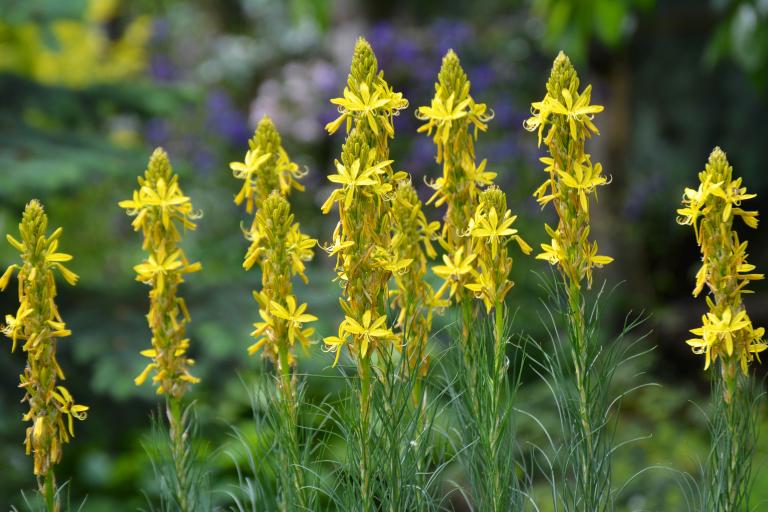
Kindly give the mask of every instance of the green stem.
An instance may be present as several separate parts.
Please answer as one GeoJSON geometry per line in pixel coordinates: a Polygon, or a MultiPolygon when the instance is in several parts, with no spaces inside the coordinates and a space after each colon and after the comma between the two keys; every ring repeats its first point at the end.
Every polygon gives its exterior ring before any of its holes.
{"type": "Polygon", "coordinates": [[[52,467],[50,468],[45,475],[44,490],[44,495],[47,512],[59,512],[59,504],[56,498],[56,490],[55,475],[52,467]]]}
{"type": "Polygon", "coordinates": [[[586,331],[582,301],[581,290],[578,283],[570,282],[568,289],[570,335],[572,340],[571,349],[572,360],[574,367],[576,386],[578,394],[578,411],[582,430],[580,443],[583,447],[580,463],[581,469],[582,484],[588,492],[584,497],[586,506],[590,507],[589,498],[590,490],[596,488],[591,482],[592,472],[593,444],[591,423],[589,414],[586,389],[587,349],[586,331]]]}
{"type": "Polygon", "coordinates": [[[278,369],[280,380],[280,390],[283,398],[290,407],[292,420],[294,415],[294,395],[293,390],[291,370],[289,362],[289,357],[288,348],[281,346],[278,351],[278,369]]]}
{"type": "Polygon", "coordinates": [[[739,488],[740,482],[737,482],[737,468],[739,463],[740,443],[742,439],[740,432],[738,404],[740,403],[739,399],[738,372],[736,358],[732,357],[723,360],[722,374],[725,386],[723,399],[725,403],[726,424],[728,429],[729,451],[725,469],[726,477],[726,495],[723,512],[732,512],[736,510],[739,503],[739,488]]]}
{"type": "Polygon", "coordinates": [[[491,383],[493,383],[492,408],[493,415],[489,454],[491,458],[491,471],[494,476],[494,494],[497,498],[493,501],[494,511],[500,511],[504,508],[503,497],[501,475],[497,458],[498,452],[496,448],[503,434],[500,430],[500,420],[499,416],[501,400],[502,383],[504,378],[504,364],[505,346],[503,337],[504,321],[503,303],[499,301],[494,305],[494,340],[491,383]]]}
{"type": "Polygon", "coordinates": [[[303,474],[299,460],[298,417],[297,406],[291,367],[289,361],[289,350],[287,346],[280,346],[278,353],[278,366],[280,393],[280,398],[285,414],[285,428],[289,437],[289,446],[282,447],[286,462],[291,468],[290,474],[293,480],[289,483],[284,479],[284,487],[293,486],[293,500],[288,498],[287,487],[283,491],[284,499],[282,505],[285,511],[297,509],[303,510],[307,507],[304,497],[304,487],[303,474]]]}
{"type": "Polygon", "coordinates": [[[370,403],[371,381],[371,372],[370,361],[368,357],[361,357],[360,362],[361,400],[360,404],[361,408],[361,435],[360,439],[361,445],[360,475],[361,481],[361,503],[363,512],[368,512],[373,510],[372,497],[370,494],[369,441],[370,423],[370,403]]]}
{"type": "Polygon", "coordinates": [[[171,443],[171,453],[177,477],[176,486],[176,496],[180,512],[187,512],[191,510],[187,495],[188,487],[185,459],[186,447],[186,435],[184,431],[184,427],[182,414],[181,398],[169,397],[166,403],[166,410],[169,423],[169,431],[171,443]]]}

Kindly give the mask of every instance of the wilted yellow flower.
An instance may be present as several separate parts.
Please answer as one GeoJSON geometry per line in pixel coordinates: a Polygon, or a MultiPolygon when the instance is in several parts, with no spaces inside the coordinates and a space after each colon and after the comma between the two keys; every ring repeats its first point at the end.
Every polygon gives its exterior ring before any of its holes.
{"type": "Polygon", "coordinates": [[[201,270],[201,263],[190,263],[183,251],[177,246],[181,239],[180,230],[193,230],[197,227],[193,221],[201,215],[194,211],[191,201],[181,190],[178,183],[178,175],[174,174],[166,153],[160,147],[153,152],[144,176],[138,178],[139,188],[130,200],[120,201],[119,206],[125,209],[128,215],[136,218],[132,223],[134,230],[142,230],[144,237],[143,248],[148,254],[146,260],[134,267],[139,281],[152,287],[150,294],[150,309],[147,318],[152,334],[152,349],[143,351],[142,355],[152,360],[134,381],[139,386],[154,372],[152,381],[157,387],[157,394],[167,394],[176,400],[184,395],[189,384],[200,381],[189,373],[189,367],[195,363],[186,354],[190,342],[185,335],[185,327],[190,318],[183,298],[178,296],[178,286],[184,282],[183,275],[201,270]]]}
{"type": "Polygon", "coordinates": [[[695,354],[705,354],[705,370],[719,358],[725,359],[722,370],[724,377],[732,378],[729,362],[737,361],[743,372],[747,373],[749,363],[768,347],[763,341],[764,329],[754,327],[742,303],[741,294],[750,292],[747,287],[751,281],[763,279],[763,274],[754,273],[755,267],[747,262],[747,242],[741,242],[733,226],[734,217],[740,217],[748,227],[756,228],[758,212],[741,209],[742,201],[753,198],[756,194],[749,194],[739,178],[734,179],[733,171],[724,152],[716,147],[711,154],[704,170],[699,173],[700,184],[697,190],[685,188],[682,208],[678,209],[678,223],[693,226],[702,255],[702,265],[697,273],[693,295],[697,297],[706,286],[711,294],[705,298],[710,311],[702,317],[702,326],[690,331],[697,337],[687,340],[695,354]]]}
{"type": "Polygon", "coordinates": [[[561,272],[569,281],[569,286],[579,287],[582,280],[586,279],[588,288],[592,282],[592,269],[610,263],[612,258],[597,254],[597,243],[589,241],[590,220],[588,195],[593,194],[597,198],[597,187],[605,185],[610,181],[602,174],[602,166],[598,163],[593,164],[590,155],[585,153],[585,142],[593,133],[600,134],[593,122],[593,116],[603,110],[603,106],[591,105],[591,85],[579,93],[579,79],[567,56],[561,51],[554,62],[547,86],[547,92],[543,100],[532,104],[532,116],[523,124],[528,131],[538,131],[539,146],[544,140],[550,156],[542,158],[548,178],[533,194],[542,206],[552,204],[558,216],[558,224],[556,229],[544,226],[552,240],[550,244],[542,244],[542,252],[537,257],[558,266],[561,272]],[[547,127],[547,135],[541,139],[547,127]]]}
{"type": "Polygon", "coordinates": [[[34,472],[37,476],[52,474],[53,466],[61,460],[61,446],[74,436],[73,419],[82,420],[86,418],[88,407],[76,403],[68,390],[56,382],[65,378],[56,358],[58,339],[71,334],[61,317],[55,302],[57,292],[55,278],[56,271],[72,286],[77,282],[77,276],[62,264],[72,259],[71,255],[57,251],[62,229],[56,229],[51,235],[47,235],[48,218],[39,202],[33,199],[26,206],[19,227],[21,242],[7,234],[8,242],[20,252],[22,263],[9,266],[0,278],[0,291],[6,288],[13,274],[17,273],[19,307],[15,316],[7,315],[1,332],[13,340],[12,352],[20,340],[24,342],[22,349],[27,355],[27,364],[20,378],[20,386],[25,392],[22,400],[30,405],[22,419],[32,424],[26,431],[26,453],[34,455],[34,472]]]}

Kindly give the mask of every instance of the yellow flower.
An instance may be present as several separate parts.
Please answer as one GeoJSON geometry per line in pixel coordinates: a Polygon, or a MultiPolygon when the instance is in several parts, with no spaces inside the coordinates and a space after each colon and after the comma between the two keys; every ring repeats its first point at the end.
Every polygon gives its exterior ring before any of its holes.
{"type": "Polygon", "coordinates": [[[279,386],[287,397],[293,396],[291,372],[295,364],[293,349],[296,339],[304,348],[308,345],[315,329],[303,327],[303,323],[315,321],[316,317],[306,313],[307,304],[297,305],[292,292],[292,277],[298,275],[306,284],[305,262],[310,260],[317,241],[301,232],[299,224],[295,222],[287,196],[293,189],[300,190],[305,188],[296,181],[307,173],[299,171],[298,165],[290,161],[282,145],[280,136],[273,122],[266,115],[260,122],[249,144],[244,163],[231,163],[234,177],[246,181],[235,200],[238,205],[246,199],[246,213],[256,209],[250,229],[244,231],[245,238],[251,242],[243,260],[243,268],[248,270],[257,264],[261,271],[262,290],[252,293],[259,305],[260,321],[255,323],[251,336],[257,340],[246,350],[250,356],[266,346],[263,355],[275,364],[280,378],[279,386]]]}
{"type": "Polygon", "coordinates": [[[375,346],[377,342],[390,341],[399,339],[390,329],[386,327],[386,315],[382,315],[372,321],[372,311],[366,310],[360,321],[348,316],[345,317],[345,325],[344,329],[347,334],[360,337],[360,353],[363,358],[367,357],[369,345],[375,346]]]}
{"type": "MultiPolygon", "coordinates": [[[[473,237],[466,236],[472,229],[472,223],[478,207],[480,190],[491,185],[497,174],[486,170],[487,160],[482,160],[478,166],[475,152],[474,143],[479,131],[486,131],[488,121],[494,116],[485,104],[476,102],[470,93],[470,82],[460,63],[458,56],[451,49],[443,58],[435,88],[435,93],[429,106],[421,106],[416,113],[416,117],[425,123],[417,130],[434,136],[433,140],[436,147],[436,163],[442,163],[442,175],[428,185],[435,191],[425,204],[447,205],[442,230],[437,226],[430,226],[434,234],[440,233],[438,241],[448,254],[444,257],[445,265],[435,267],[434,272],[445,280],[435,295],[437,301],[448,288],[449,298],[459,304],[472,296],[463,289],[473,271],[470,265],[478,256],[472,253],[473,237]],[[462,275],[455,274],[463,260],[465,264],[462,275]]],[[[490,236],[494,251],[498,249],[498,238],[490,236]]]]}
{"type": "Polygon", "coordinates": [[[84,421],[87,417],[88,406],[75,404],[73,398],[67,389],[62,386],[57,386],[58,392],[52,392],[53,398],[60,404],[59,411],[67,416],[68,431],[70,436],[74,437],[73,422],[73,418],[84,421]]]}
{"type": "Polygon", "coordinates": [[[401,93],[395,92],[384,79],[383,73],[377,72],[377,63],[371,47],[364,38],[359,38],[356,44],[348,84],[344,89],[342,98],[334,98],[330,102],[338,106],[340,116],[325,127],[329,134],[334,134],[345,120],[347,134],[351,131],[353,123],[358,126],[365,125],[376,138],[394,136],[392,117],[401,110],[407,108],[408,104],[401,93]]]}
{"type": "Polygon", "coordinates": [[[152,335],[152,349],[141,351],[143,356],[153,359],[134,380],[137,386],[144,383],[151,372],[155,373],[152,380],[158,394],[166,393],[174,399],[180,398],[186,391],[189,384],[200,381],[189,373],[189,368],[195,362],[185,355],[190,342],[185,336],[185,325],[190,319],[184,300],[178,296],[178,286],[184,282],[183,275],[201,270],[201,263],[189,263],[182,249],[177,246],[180,240],[180,230],[196,229],[193,220],[201,216],[194,212],[191,201],[182,191],[165,152],[159,148],[152,153],[145,174],[137,179],[141,189],[134,192],[131,200],[119,202],[129,216],[134,216],[133,226],[135,230],[142,229],[144,237],[143,248],[148,254],[143,262],[135,266],[136,280],[153,287],[150,293],[150,308],[147,318],[152,335]]]}
{"type": "MultiPolygon", "coordinates": [[[[762,338],[763,331],[756,332],[752,329],[750,321],[744,309],[733,314],[730,308],[726,308],[721,315],[710,312],[702,316],[702,326],[689,331],[699,337],[690,339],[685,342],[692,347],[694,352],[698,354],[704,353],[706,357],[705,364],[705,370],[709,368],[711,362],[715,361],[718,356],[727,355],[731,357],[734,353],[734,340],[740,335],[746,335],[749,339],[762,338]]],[[[765,350],[765,344],[761,343],[754,344],[750,343],[748,350],[752,353],[758,353],[765,350]]]]}
{"type": "Polygon", "coordinates": [[[249,150],[246,154],[244,162],[232,162],[228,165],[233,172],[235,178],[244,180],[243,186],[236,196],[234,202],[239,205],[247,199],[246,208],[247,213],[252,213],[254,203],[253,192],[253,175],[259,171],[260,167],[268,161],[272,155],[271,153],[260,154],[258,147],[256,150],[249,150]]]}
{"type": "Polygon", "coordinates": [[[486,171],[487,159],[483,159],[479,166],[471,159],[467,158],[465,165],[468,179],[474,182],[478,187],[491,186],[498,173],[486,171]]]}
{"type": "Polygon", "coordinates": [[[444,57],[438,82],[435,86],[435,95],[431,101],[430,106],[420,106],[416,112],[416,117],[426,123],[416,130],[431,135],[435,130],[434,141],[438,150],[437,161],[441,163],[443,153],[449,145],[449,139],[470,127],[474,128],[474,137],[477,138],[477,131],[487,131],[487,122],[493,117],[493,113],[488,111],[487,106],[482,103],[476,103],[469,93],[470,85],[464,72],[459,65],[459,59],[453,51],[449,50],[444,57]]]}
{"type": "Polygon", "coordinates": [[[286,306],[283,306],[274,300],[270,301],[270,312],[273,317],[281,318],[287,322],[288,326],[288,339],[291,346],[297,337],[305,348],[309,343],[308,336],[312,334],[313,330],[302,330],[302,325],[305,323],[316,321],[317,317],[313,315],[305,313],[307,306],[305,303],[297,306],[295,298],[290,295],[286,297],[286,306]]]}
{"type": "Polygon", "coordinates": [[[511,288],[511,282],[506,281],[501,290],[497,289],[497,284],[484,264],[481,264],[481,271],[477,274],[475,282],[465,284],[466,288],[474,292],[475,297],[482,300],[486,308],[486,312],[490,312],[492,308],[496,305],[497,298],[505,292],[507,287],[511,288]]]}
{"type": "Polygon", "coordinates": [[[585,155],[585,161],[575,163],[573,174],[570,174],[563,171],[557,171],[566,187],[572,188],[578,191],[581,207],[587,213],[589,209],[587,195],[595,190],[597,186],[603,185],[607,183],[606,178],[600,175],[603,168],[599,162],[593,166],[590,160],[589,155],[585,155]]]}
{"type": "Polygon", "coordinates": [[[535,258],[547,261],[552,265],[556,265],[561,261],[565,259],[565,253],[562,247],[560,247],[557,239],[552,238],[550,244],[541,243],[541,247],[544,252],[537,254],[535,258]]]}
{"type": "Polygon", "coordinates": [[[366,120],[370,128],[374,134],[379,135],[379,123],[388,134],[393,133],[393,129],[386,116],[377,116],[377,110],[389,104],[391,100],[381,86],[376,86],[372,93],[367,83],[360,83],[358,96],[347,87],[343,91],[343,98],[336,98],[329,100],[334,104],[339,106],[340,116],[335,120],[326,125],[326,129],[330,134],[334,133],[345,119],[347,120],[347,131],[349,131],[353,115],[358,115],[366,120]]]}
{"type": "Polygon", "coordinates": [[[518,230],[511,227],[517,218],[517,216],[512,216],[510,211],[505,212],[504,216],[500,222],[495,208],[491,207],[486,215],[479,215],[471,222],[469,231],[470,235],[476,238],[486,238],[488,243],[490,243],[492,248],[491,253],[492,258],[495,259],[497,254],[500,240],[503,237],[509,237],[517,242],[521,249],[525,254],[529,254],[532,250],[524,240],[517,234],[518,230]]]}
{"type": "Polygon", "coordinates": [[[346,323],[342,322],[339,326],[337,336],[329,336],[324,338],[323,341],[327,350],[336,353],[333,364],[334,368],[337,364],[341,354],[341,347],[348,343],[348,335],[345,330],[346,323]]]}
{"type": "Polygon", "coordinates": [[[246,210],[249,214],[253,212],[254,207],[259,208],[273,191],[279,191],[280,195],[288,196],[293,189],[304,190],[303,186],[297,180],[303,177],[307,172],[301,170],[297,164],[291,161],[282,145],[280,136],[273,122],[268,116],[264,116],[259,122],[254,134],[249,141],[249,149],[246,154],[243,162],[233,162],[229,164],[235,178],[243,181],[243,185],[233,201],[239,205],[246,201],[246,210]]]}
{"type": "Polygon", "coordinates": [[[471,254],[466,257],[463,257],[464,248],[460,248],[454,255],[452,259],[447,255],[443,255],[443,259],[444,265],[440,265],[433,267],[433,272],[444,280],[444,283],[434,296],[441,297],[445,290],[450,287],[449,298],[452,298],[456,292],[464,276],[475,273],[472,264],[476,257],[476,254],[471,254]]]}
{"type": "Polygon", "coordinates": [[[14,273],[17,273],[19,305],[15,315],[5,315],[5,322],[0,331],[12,340],[14,352],[18,340],[26,340],[22,347],[27,356],[27,363],[20,377],[20,386],[24,391],[22,402],[29,403],[29,409],[23,416],[23,420],[32,424],[26,431],[26,452],[34,457],[34,473],[38,476],[48,474],[61,459],[61,445],[68,442],[74,434],[73,419],[84,420],[88,407],[76,404],[68,391],[56,382],[65,378],[56,358],[58,339],[72,335],[61,317],[55,302],[57,291],[54,275],[57,270],[70,285],[76,284],[77,276],[62,264],[72,260],[72,255],[57,251],[62,229],[56,229],[50,236],[46,236],[48,218],[38,200],[32,200],[26,206],[19,227],[21,242],[8,235],[7,240],[20,253],[22,262],[8,267],[0,279],[0,289],[5,289],[14,273]]]}
{"type": "Polygon", "coordinates": [[[177,271],[178,274],[195,272],[201,269],[201,263],[186,264],[181,260],[182,254],[180,248],[169,255],[164,254],[164,250],[161,249],[157,254],[151,254],[146,261],[138,265],[134,266],[134,271],[137,273],[136,280],[148,284],[155,284],[157,293],[162,294],[165,287],[166,276],[177,271]]]}
{"type": "Polygon", "coordinates": [[[452,122],[468,115],[467,108],[470,102],[471,98],[466,98],[462,101],[454,104],[455,97],[455,93],[451,93],[445,102],[438,94],[433,98],[430,106],[423,106],[418,108],[417,112],[420,119],[429,121],[426,124],[418,128],[418,132],[426,131],[429,136],[433,128],[436,130],[435,138],[438,139],[444,146],[448,141],[452,122]]]}
{"type": "Polygon", "coordinates": [[[570,134],[573,139],[577,139],[577,126],[584,126],[593,132],[599,135],[599,131],[596,126],[592,123],[593,115],[603,111],[605,107],[598,105],[590,105],[591,89],[591,85],[588,85],[580,95],[576,95],[575,102],[571,93],[568,89],[563,89],[561,93],[564,101],[562,102],[550,96],[545,99],[545,109],[554,114],[563,115],[567,117],[570,128],[570,134]]]}
{"type": "Polygon", "coordinates": [[[602,106],[590,104],[591,96],[591,86],[587,86],[580,95],[577,91],[579,82],[576,72],[565,54],[561,52],[555,60],[547,85],[547,92],[543,100],[532,103],[532,116],[523,124],[528,131],[538,131],[538,141],[541,146],[543,131],[548,125],[549,131],[544,139],[550,156],[539,158],[548,177],[535,191],[533,195],[542,207],[551,204],[558,216],[558,223],[555,229],[545,226],[546,232],[551,238],[551,243],[541,245],[543,252],[535,257],[558,266],[559,271],[569,282],[569,295],[576,297],[583,280],[591,287],[593,268],[598,268],[611,262],[612,258],[597,254],[597,243],[589,240],[590,218],[589,195],[593,193],[597,201],[597,187],[605,185],[609,182],[602,174],[602,165],[591,161],[590,155],[585,153],[585,139],[599,132],[593,121],[594,115],[604,110],[602,106]]]}
{"type": "MultiPolygon", "coordinates": [[[[382,194],[391,189],[391,185],[382,183],[378,178],[392,162],[391,160],[382,161],[361,169],[362,165],[360,159],[356,159],[349,168],[337,160],[335,163],[338,173],[327,176],[329,181],[342,185],[342,189],[338,189],[331,194],[322,207],[322,212],[327,214],[334,202],[343,202],[344,208],[349,209],[352,203],[356,191],[362,187],[372,187],[375,193],[382,194]]],[[[370,162],[375,160],[375,150],[371,149],[366,161],[370,162]]]]}
{"type": "MultiPolygon", "coordinates": [[[[720,357],[722,359],[723,377],[731,380],[736,363],[746,375],[748,371],[748,364],[767,348],[763,340],[764,328],[754,328],[741,299],[741,294],[750,292],[746,288],[751,281],[763,279],[763,274],[754,273],[755,267],[747,262],[747,242],[741,242],[733,227],[733,216],[741,216],[749,227],[757,227],[757,211],[744,211],[740,206],[742,201],[753,198],[741,184],[741,178],[733,179],[733,170],[721,149],[714,148],[704,169],[699,175],[700,184],[697,189],[686,188],[682,199],[683,207],[677,210],[679,224],[693,226],[697,242],[701,246],[702,264],[697,273],[693,295],[698,296],[706,285],[712,295],[705,298],[710,311],[702,316],[702,326],[690,331],[698,337],[687,340],[694,353],[705,355],[705,370],[720,357]]],[[[723,397],[727,403],[732,399],[731,394],[727,394],[723,397]]]]}

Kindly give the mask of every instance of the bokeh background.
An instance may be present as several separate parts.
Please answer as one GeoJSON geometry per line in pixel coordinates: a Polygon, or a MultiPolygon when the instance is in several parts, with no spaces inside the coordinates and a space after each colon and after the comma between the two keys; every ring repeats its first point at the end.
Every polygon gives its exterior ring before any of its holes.
{"type": "MultiPolygon", "coordinates": [[[[412,105],[396,119],[392,154],[398,168],[408,169],[426,199],[425,178],[438,176],[432,141],[416,131],[415,107],[429,103],[442,55],[451,47],[458,53],[472,83],[472,96],[492,107],[496,116],[477,144],[479,157],[488,159],[529,243],[541,243],[546,216],[530,197],[542,177],[535,137],[521,128],[532,101],[542,98],[551,60],[561,48],[571,56],[584,82],[594,84],[593,101],[607,108],[596,120],[602,135],[590,143],[590,151],[612,177],[594,214],[594,233],[604,251],[617,260],[600,274],[615,291],[606,302],[605,332],[618,329],[628,311],[647,312],[644,347],[656,349],[619,374],[617,388],[656,381],[623,401],[619,438],[647,436],[619,452],[614,466],[618,483],[651,464],[697,473],[707,448],[705,415],[709,386],[701,358],[691,354],[683,342],[706,306],[690,296],[699,257],[691,228],[676,225],[675,214],[684,186],[693,186],[713,146],[720,145],[751,191],[760,194],[751,205],[765,211],[768,192],[765,153],[768,140],[768,3],[764,0],[478,0],[467,2],[397,0],[361,2],[349,0],[1,0],[0,5],[0,233],[14,233],[24,203],[35,196],[45,202],[52,224],[64,226],[62,249],[76,256],[71,268],[82,276],[77,288],[61,287],[61,312],[75,334],[61,343],[60,357],[71,393],[92,408],[87,422],[77,425],[77,438],[65,450],[59,478],[71,478],[73,502],[87,497],[85,510],[136,510],[155,489],[143,445],[157,401],[150,386],[134,387],[133,378],[144,365],[138,351],[148,344],[146,287],[134,281],[132,266],[142,258],[139,238],[116,202],[130,196],[154,146],[168,150],[186,192],[204,213],[197,232],[186,234],[187,253],[205,267],[184,286],[193,320],[189,330],[201,384],[194,389],[203,432],[210,442],[215,487],[222,490],[233,478],[232,463],[225,456],[231,424],[256,437],[245,387],[262,366],[246,355],[251,324],[258,316],[249,292],[259,284],[258,271],[245,273],[240,264],[247,245],[240,234],[241,210],[231,201],[239,186],[227,167],[230,161],[241,160],[256,122],[265,114],[273,117],[292,159],[308,167],[307,190],[292,197],[303,230],[327,243],[335,221],[318,210],[330,189],[326,177],[343,138],[326,136],[322,126],[336,115],[328,99],[341,95],[355,39],[363,34],[374,47],[387,79],[412,105]]],[[[25,359],[6,344],[0,352],[0,507],[20,503],[19,489],[34,489],[30,459],[24,455],[21,392],[16,386],[25,359]]],[[[684,510],[672,471],[652,470],[631,481],[620,497],[622,510],[684,510]]],[[[319,335],[333,334],[339,311],[331,261],[319,251],[310,267],[310,287],[297,286],[297,294],[319,318],[319,335]]],[[[535,272],[547,272],[545,263],[517,259],[510,304],[517,309],[516,325],[539,336],[540,293],[535,272]]],[[[317,346],[300,362],[309,379],[310,400],[337,395],[343,386],[330,356],[317,346]]],[[[553,414],[535,377],[526,376],[522,404],[546,422],[553,414]]],[[[768,500],[768,435],[763,435],[756,459],[756,500],[768,500]]],[[[768,242],[762,225],[755,231],[742,230],[759,270],[767,270],[768,242]]],[[[757,325],[768,324],[766,286],[758,282],[748,304],[757,325]]],[[[0,312],[13,313],[16,298],[12,289],[0,296],[0,312]]],[[[0,252],[2,267],[16,260],[14,251],[3,242],[0,252]]],[[[461,468],[451,467],[448,476],[462,481],[461,468]]],[[[523,426],[523,435],[541,436],[523,426]]]]}

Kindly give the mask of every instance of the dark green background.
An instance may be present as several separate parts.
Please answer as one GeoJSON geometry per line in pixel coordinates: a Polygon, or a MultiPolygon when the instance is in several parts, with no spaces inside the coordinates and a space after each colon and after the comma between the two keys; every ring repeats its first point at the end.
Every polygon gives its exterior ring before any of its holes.
{"type": "MultiPolygon", "coordinates": [[[[438,176],[431,140],[416,132],[415,107],[429,103],[442,54],[450,47],[457,51],[473,85],[473,97],[494,109],[496,116],[477,144],[478,156],[488,159],[530,244],[542,243],[548,212],[541,212],[530,195],[542,179],[535,137],[521,128],[532,101],[542,98],[550,63],[560,48],[571,54],[584,84],[593,83],[593,102],[607,107],[595,120],[603,135],[590,143],[590,151],[612,178],[593,213],[593,232],[603,252],[617,260],[595,278],[620,287],[610,298],[604,328],[615,331],[629,310],[649,313],[647,344],[657,349],[619,377],[619,387],[650,380],[662,385],[637,392],[623,404],[619,438],[651,435],[618,453],[614,470],[619,483],[646,466],[659,464],[696,473],[706,454],[706,424],[697,404],[706,408],[708,385],[701,357],[693,356],[683,342],[706,306],[690,297],[699,255],[691,229],[674,223],[683,187],[694,185],[712,147],[720,144],[756,199],[751,206],[764,210],[768,189],[765,167],[768,72],[768,4],[764,1],[544,0],[455,2],[278,0],[122,1],[106,19],[85,21],[86,0],[1,0],[0,5],[0,233],[14,233],[24,203],[35,196],[44,202],[53,225],[65,227],[60,248],[76,257],[70,267],[82,277],[76,288],[60,287],[59,308],[75,335],[61,342],[60,357],[72,395],[92,408],[87,422],[76,425],[76,439],[65,450],[59,479],[71,478],[75,502],[88,495],[85,510],[133,510],[145,502],[139,489],[153,490],[152,473],[141,445],[157,402],[150,386],[135,387],[132,380],[144,363],[137,352],[148,345],[146,288],[133,280],[132,266],[141,259],[140,238],[116,202],[129,197],[154,145],[168,149],[184,190],[204,213],[198,231],[184,236],[188,255],[204,264],[184,288],[193,320],[190,331],[200,384],[193,389],[204,432],[214,451],[227,448],[229,423],[256,437],[244,386],[262,366],[246,355],[250,325],[258,316],[249,292],[260,283],[257,270],[245,274],[240,265],[246,246],[238,226],[244,216],[232,200],[238,188],[227,162],[242,159],[250,133],[261,114],[272,115],[293,160],[308,167],[307,191],[291,197],[304,231],[327,243],[335,221],[318,210],[330,189],[326,178],[343,139],[321,131],[336,111],[327,99],[341,94],[355,38],[363,34],[372,43],[388,81],[412,103],[396,120],[392,154],[397,167],[410,171],[425,200],[429,195],[422,178],[438,176]],[[151,16],[149,39],[140,48],[141,71],[114,79],[100,79],[111,53],[92,66],[61,44],[55,27],[64,20],[101,35],[111,48],[139,16],[151,16]],[[33,26],[46,52],[68,51],[89,78],[74,88],[62,80],[40,81],[33,70],[40,49],[18,35],[33,26]]],[[[21,393],[15,385],[24,363],[22,351],[11,355],[9,342],[0,355],[0,507],[19,502],[19,489],[34,489],[30,458],[24,456],[21,393]]],[[[297,294],[319,318],[318,335],[333,334],[339,314],[332,262],[320,251],[309,267],[310,286],[296,285],[297,294]]],[[[547,272],[545,263],[517,257],[509,301],[518,311],[516,325],[540,336],[537,272],[547,272]]],[[[670,473],[658,469],[631,482],[620,500],[624,510],[681,510],[670,473]]],[[[343,385],[318,344],[302,362],[313,401],[339,392],[343,385]]],[[[522,403],[547,422],[554,412],[540,405],[543,387],[530,377],[521,392],[522,403]]],[[[756,231],[741,230],[750,242],[751,261],[765,271],[768,242],[762,226],[756,231]]],[[[756,456],[756,503],[768,499],[767,438],[756,456]]],[[[765,326],[768,315],[764,283],[756,283],[748,304],[754,323],[765,326]]],[[[227,457],[214,453],[215,486],[222,489],[233,476],[227,457]]],[[[0,298],[2,314],[16,311],[13,285],[0,298]]],[[[2,266],[15,262],[13,249],[3,243],[0,252],[2,266]]]]}

